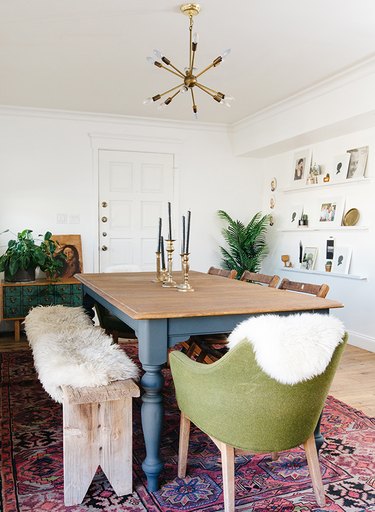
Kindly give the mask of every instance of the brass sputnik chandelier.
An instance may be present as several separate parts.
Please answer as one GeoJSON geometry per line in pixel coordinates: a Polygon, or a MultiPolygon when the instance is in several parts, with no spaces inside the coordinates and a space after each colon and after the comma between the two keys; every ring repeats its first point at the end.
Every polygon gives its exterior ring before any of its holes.
{"type": "Polygon", "coordinates": [[[198,44],[198,34],[193,33],[193,17],[199,14],[200,10],[200,4],[187,3],[180,7],[182,13],[189,16],[189,65],[183,72],[173,65],[171,61],[158,50],[153,50],[154,57],[146,57],[149,62],[159,68],[162,68],[180,78],[183,81],[176,86],[162,93],[146,99],[143,103],[146,104],[158,101],[165,95],[170,94],[163,102],[159,104],[158,108],[161,109],[169,105],[178,94],[183,94],[190,91],[194,116],[197,117],[198,108],[195,99],[194,89],[197,88],[206,93],[219,103],[231,107],[230,101],[234,99],[233,97],[226,95],[222,92],[213,90],[200,82],[199,78],[210,69],[219,65],[230,52],[229,48],[220,55],[209,65],[201,71],[197,73],[196,69],[194,66],[195,57],[198,44]]]}

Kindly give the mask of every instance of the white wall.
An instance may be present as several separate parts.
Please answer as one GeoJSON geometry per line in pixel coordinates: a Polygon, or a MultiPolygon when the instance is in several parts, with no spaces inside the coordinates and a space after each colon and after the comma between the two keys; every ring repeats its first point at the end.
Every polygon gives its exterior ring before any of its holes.
{"type": "MultiPolygon", "coordinates": [[[[95,157],[92,140],[100,139],[111,144],[139,151],[176,152],[177,178],[176,198],[181,210],[173,212],[176,219],[188,209],[192,209],[191,260],[192,268],[205,271],[211,265],[220,263],[218,244],[222,242],[220,232],[222,226],[217,217],[217,209],[224,209],[234,217],[246,220],[260,209],[263,180],[259,178],[258,166],[252,170],[252,160],[233,156],[226,127],[193,123],[159,122],[111,116],[95,116],[21,109],[3,108],[0,112],[0,166],[1,178],[0,201],[0,231],[9,227],[14,232],[27,227],[39,234],[49,230],[55,233],[81,233],[82,239],[85,271],[96,271],[97,249],[96,241],[97,227],[97,178],[95,172],[95,157]],[[57,224],[57,214],[67,214],[68,224],[57,224]],[[73,217],[81,221],[77,224],[68,222],[73,217]]],[[[0,242],[2,251],[7,241],[7,235],[1,235],[0,242]]],[[[157,233],[157,219],[155,219],[155,233],[157,233]]]]}
{"type": "Polygon", "coordinates": [[[319,283],[326,282],[330,287],[328,298],[336,299],[344,304],[344,308],[333,313],[341,318],[350,332],[350,343],[375,351],[375,323],[373,318],[375,299],[375,271],[374,267],[375,239],[373,235],[375,219],[374,149],[371,145],[375,137],[375,128],[371,129],[336,138],[311,146],[313,153],[313,162],[328,167],[334,156],[344,153],[349,149],[368,145],[370,149],[367,167],[367,175],[370,179],[365,182],[354,183],[346,182],[339,185],[314,189],[313,185],[308,190],[283,191],[292,186],[294,167],[293,151],[265,159],[265,192],[263,200],[263,210],[267,211],[270,196],[274,195],[276,202],[273,212],[275,224],[269,231],[270,254],[263,266],[265,273],[274,273],[292,280],[319,283]],[[344,198],[346,211],[354,206],[360,210],[360,219],[357,226],[367,227],[367,230],[346,230],[302,231],[298,232],[282,231],[286,226],[288,215],[293,205],[302,205],[309,214],[310,226],[318,219],[320,202],[330,198],[344,198]],[[327,273],[321,275],[282,271],[281,254],[289,254],[295,270],[299,268],[299,241],[305,246],[318,247],[318,256],[315,269],[324,271],[326,241],[331,235],[334,239],[335,246],[352,247],[352,257],[349,273],[353,275],[364,276],[365,280],[348,279],[327,273]],[[278,188],[272,193],[270,189],[270,182],[273,177],[277,178],[278,188]]]}

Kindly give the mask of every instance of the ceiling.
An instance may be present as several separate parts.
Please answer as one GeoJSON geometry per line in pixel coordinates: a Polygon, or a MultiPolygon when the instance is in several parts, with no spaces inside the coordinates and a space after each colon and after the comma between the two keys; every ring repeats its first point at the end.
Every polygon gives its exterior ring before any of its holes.
{"type": "MultiPolygon", "coordinates": [[[[177,77],[146,62],[146,56],[151,55],[153,48],[159,48],[180,70],[187,66],[188,52],[188,18],[180,13],[178,0],[0,0],[0,104],[75,111],[149,117],[187,121],[192,119],[190,94],[180,95],[163,111],[157,110],[156,104],[143,105],[143,99],[171,88],[180,83],[177,77]]],[[[233,50],[225,62],[202,76],[202,83],[237,98],[230,109],[218,104],[202,91],[196,91],[200,122],[233,123],[319,83],[375,55],[375,0],[238,0],[234,2],[219,0],[201,0],[201,14],[195,18],[194,30],[200,34],[196,62],[199,71],[227,48],[233,50]]]]}

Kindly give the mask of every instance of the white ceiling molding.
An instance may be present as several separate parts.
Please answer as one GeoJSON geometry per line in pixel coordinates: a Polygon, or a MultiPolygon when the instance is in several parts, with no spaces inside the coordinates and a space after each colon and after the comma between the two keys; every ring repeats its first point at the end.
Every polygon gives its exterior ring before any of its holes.
{"type": "Polygon", "coordinates": [[[368,128],[375,125],[375,58],[373,57],[365,62],[310,89],[261,111],[231,126],[230,132],[235,155],[258,157],[270,156],[281,152],[353,131],[368,128]]]}

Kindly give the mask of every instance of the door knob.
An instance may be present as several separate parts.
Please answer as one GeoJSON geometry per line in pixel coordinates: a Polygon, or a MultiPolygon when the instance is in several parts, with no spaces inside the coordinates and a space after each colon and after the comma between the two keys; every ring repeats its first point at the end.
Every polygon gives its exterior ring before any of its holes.
{"type": "Polygon", "coordinates": [[[105,201],[104,200],[101,204],[103,208],[107,207],[108,203],[105,201]]]}
{"type": "Polygon", "coordinates": [[[101,219],[103,223],[107,222],[108,218],[107,220],[107,217],[103,216],[101,219]]]}
{"type": "Polygon", "coordinates": [[[101,247],[102,252],[103,251],[107,251],[108,247],[104,245],[101,247]]]}
{"type": "Polygon", "coordinates": [[[102,235],[104,237],[106,237],[107,236],[107,232],[103,232],[102,235]]]}

